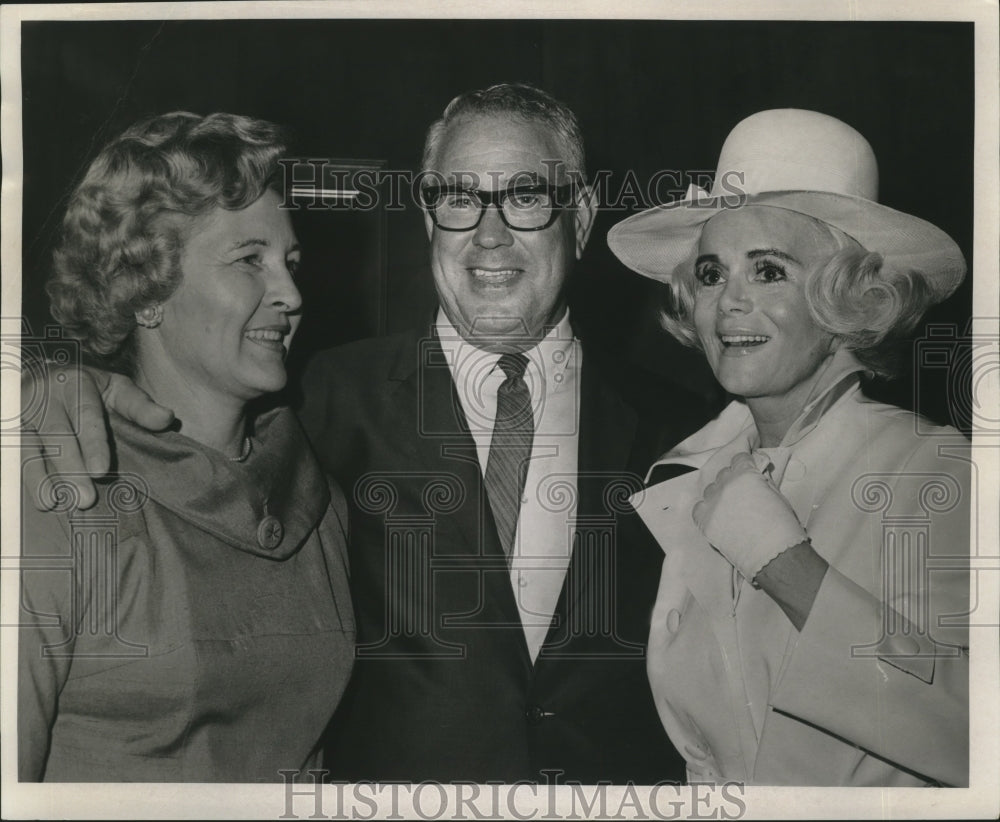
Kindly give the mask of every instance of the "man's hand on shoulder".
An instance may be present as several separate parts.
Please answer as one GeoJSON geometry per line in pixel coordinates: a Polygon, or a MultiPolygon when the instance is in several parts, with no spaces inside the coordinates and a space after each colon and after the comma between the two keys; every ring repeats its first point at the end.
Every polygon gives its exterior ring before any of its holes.
{"type": "Polygon", "coordinates": [[[39,510],[50,510],[58,502],[52,487],[57,483],[70,487],[79,508],[87,509],[97,501],[92,479],[106,474],[110,467],[109,435],[105,420],[106,409],[111,409],[138,425],[151,430],[162,430],[173,422],[173,412],[155,403],[127,377],[88,367],[72,366],[59,367],[49,364],[41,372],[25,368],[21,389],[21,416],[23,481],[25,490],[39,510]]]}

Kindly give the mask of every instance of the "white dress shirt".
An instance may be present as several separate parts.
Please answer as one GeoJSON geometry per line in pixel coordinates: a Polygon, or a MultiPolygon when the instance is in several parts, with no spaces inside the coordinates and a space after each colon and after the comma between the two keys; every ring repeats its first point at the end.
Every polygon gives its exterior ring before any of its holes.
{"type": "MultiPolygon", "coordinates": [[[[570,560],[576,521],[581,346],[573,334],[567,313],[536,346],[524,352],[529,361],[524,376],[532,401],[535,431],[515,537],[515,545],[511,563],[511,580],[531,658],[535,660],[548,632],[570,560]]],[[[484,351],[465,341],[439,308],[436,324],[438,336],[475,443],[481,471],[485,474],[496,415],[497,391],[506,376],[498,364],[500,354],[484,351]]]]}

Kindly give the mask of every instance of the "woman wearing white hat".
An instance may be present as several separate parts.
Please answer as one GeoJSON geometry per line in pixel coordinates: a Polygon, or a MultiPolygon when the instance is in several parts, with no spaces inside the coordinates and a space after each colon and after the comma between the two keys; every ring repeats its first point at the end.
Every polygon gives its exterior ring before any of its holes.
{"type": "Polygon", "coordinates": [[[867,140],[843,122],[815,112],[788,109],[759,112],[737,125],[723,146],[713,192],[635,215],[611,229],[608,245],[632,270],[669,284],[672,298],[663,322],[674,337],[702,349],[722,387],[740,399],[658,462],[696,469],[633,497],[633,503],[666,552],[659,597],[652,617],[648,669],[661,718],[674,743],[687,759],[689,778],[777,785],[965,785],[968,781],[968,596],[969,444],[955,429],[932,426],[909,412],[864,398],[858,380],[863,372],[887,374],[891,344],[910,331],[928,306],[951,295],[966,273],[962,254],[947,234],[924,221],[877,204],[877,162],[867,140]]]}

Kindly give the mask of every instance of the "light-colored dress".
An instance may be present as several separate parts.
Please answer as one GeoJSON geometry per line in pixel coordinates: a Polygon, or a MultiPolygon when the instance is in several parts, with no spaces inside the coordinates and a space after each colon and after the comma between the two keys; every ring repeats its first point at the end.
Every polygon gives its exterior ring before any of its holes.
{"type": "Polygon", "coordinates": [[[251,455],[241,464],[176,433],[150,434],[113,415],[111,421],[117,455],[116,473],[100,485],[97,507],[46,515],[24,506],[19,685],[19,774],[21,781],[283,781],[279,769],[303,769],[319,764],[319,739],[337,704],[352,668],[354,633],[345,551],[346,505],[338,489],[329,487],[292,412],[280,408],[257,419],[251,455]]]}
{"type": "Polygon", "coordinates": [[[732,403],[719,417],[676,447],[659,462],[693,466],[697,471],[655,487],[636,505],[666,554],[649,636],[648,671],[659,714],[672,740],[687,762],[689,779],[767,785],[965,785],[968,780],[968,577],[970,498],[970,445],[955,429],[934,426],[908,412],[864,398],[857,381],[856,365],[841,359],[824,392],[808,405],[779,448],[759,449],[752,417],[743,403],[732,403]],[[750,449],[765,465],[807,530],[815,550],[830,564],[801,635],[765,591],[747,584],[692,524],[689,510],[704,488],[736,453],[750,449]]]}

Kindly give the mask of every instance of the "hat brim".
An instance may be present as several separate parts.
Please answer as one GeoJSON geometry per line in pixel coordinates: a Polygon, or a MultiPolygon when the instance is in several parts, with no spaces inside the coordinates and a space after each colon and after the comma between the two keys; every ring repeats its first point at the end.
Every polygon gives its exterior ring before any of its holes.
{"type": "Polygon", "coordinates": [[[700,198],[662,205],[629,217],[612,228],[607,239],[610,249],[628,267],[640,274],[667,283],[673,282],[678,267],[692,265],[704,224],[722,211],[757,205],[780,208],[815,218],[847,234],[867,250],[881,254],[886,264],[901,269],[918,271],[924,275],[939,301],[950,295],[962,281],[966,270],[965,261],[956,243],[943,231],[927,221],[860,197],[816,191],[774,191],[751,195],[700,198]]]}

